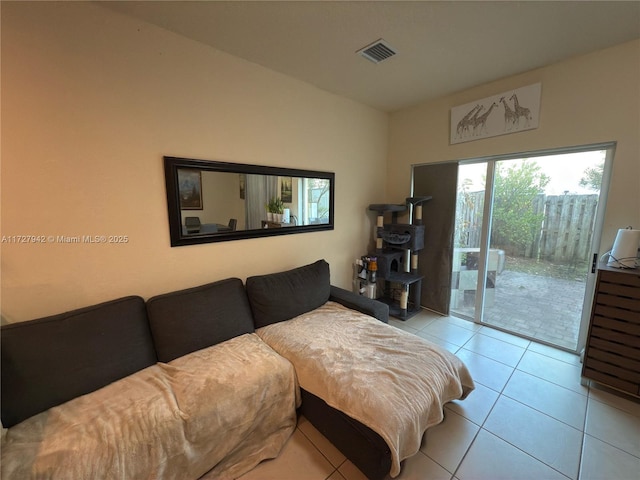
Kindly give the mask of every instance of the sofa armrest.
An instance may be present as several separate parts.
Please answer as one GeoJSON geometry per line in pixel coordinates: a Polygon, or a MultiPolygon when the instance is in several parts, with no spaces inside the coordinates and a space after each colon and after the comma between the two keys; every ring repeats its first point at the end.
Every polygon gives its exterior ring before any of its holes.
{"type": "Polygon", "coordinates": [[[332,285],[330,288],[330,295],[329,300],[342,304],[344,306],[360,312],[374,317],[384,323],[388,323],[389,313],[389,306],[382,302],[359,295],[348,290],[337,287],[332,285]]]}

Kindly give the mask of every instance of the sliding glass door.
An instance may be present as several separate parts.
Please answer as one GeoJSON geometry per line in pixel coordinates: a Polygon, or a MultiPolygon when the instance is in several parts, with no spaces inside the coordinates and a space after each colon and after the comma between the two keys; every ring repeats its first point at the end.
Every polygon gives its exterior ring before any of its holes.
{"type": "Polygon", "coordinates": [[[488,159],[459,165],[450,308],[450,313],[572,351],[578,349],[583,319],[589,313],[593,256],[598,247],[599,229],[598,222],[604,199],[602,186],[613,152],[612,144],[583,149],[507,158],[488,159]]]}

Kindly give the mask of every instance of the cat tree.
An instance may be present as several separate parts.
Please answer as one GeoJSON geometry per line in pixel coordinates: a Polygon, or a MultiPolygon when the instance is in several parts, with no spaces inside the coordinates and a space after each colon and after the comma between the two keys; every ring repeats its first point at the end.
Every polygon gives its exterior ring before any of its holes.
{"type": "Polygon", "coordinates": [[[372,298],[376,298],[389,304],[391,316],[404,320],[410,318],[420,310],[421,283],[424,277],[418,273],[418,252],[424,248],[424,228],[422,216],[422,204],[433,197],[427,196],[407,197],[404,205],[386,204],[370,204],[369,210],[377,212],[377,219],[375,233],[375,253],[365,256],[358,262],[359,268],[358,277],[360,281],[357,291],[372,298]],[[410,207],[410,224],[397,223],[398,213],[406,211],[410,207]],[[383,286],[381,295],[377,295],[377,285],[383,286]],[[385,223],[385,217],[390,213],[391,223],[385,223]]]}

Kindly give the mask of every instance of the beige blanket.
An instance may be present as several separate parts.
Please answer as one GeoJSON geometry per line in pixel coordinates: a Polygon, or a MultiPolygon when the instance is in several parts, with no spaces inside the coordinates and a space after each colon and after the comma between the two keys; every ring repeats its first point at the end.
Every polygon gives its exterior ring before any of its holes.
{"type": "Polygon", "coordinates": [[[196,479],[209,471],[208,478],[226,479],[235,478],[251,469],[262,460],[275,457],[294,430],[299,393],[293,368],[290,363],[275,353],[254,334],[246,334],[177,359],[167,364],[157,364],[107,386],[35,416],[9,429],[2,438],[1,471],[3,480],[48,479],[196,479]]]}
{"type": "Polygon", "coordinates": [[[473,380],[463,362],[446,350],[421,338],[344,307],[334,302],[329,302],[320,308],[287,321],[270,325],[257,330],[258,335],[275,350],[294,364],[301,387],[324,400],[328,404],[371,428],[383,438],[391,449],[393,460],[390,475],[395,478],[400,472],[400,462],[418,452],[425,429],[443,421],[443,404],[452,400],[465,398],[474,387],[473,380]]]}

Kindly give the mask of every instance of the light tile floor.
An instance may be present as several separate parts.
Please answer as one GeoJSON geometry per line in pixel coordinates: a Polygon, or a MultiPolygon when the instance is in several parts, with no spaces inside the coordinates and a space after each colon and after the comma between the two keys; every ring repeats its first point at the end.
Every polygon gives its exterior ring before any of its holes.
{"type": "MultiPolygon", "coordinates": [[[[444,317],[425,311],[404,322],[391,319],[391,324],[439,344],[463,358],[474,378],[477,387],[466,400],[445,405],[445,421],[426,432],[420,452],[405,461],[399,480],[470,480],[527,479],[636,480],[640,478],[640,401],[614,393],[596,385],[582,386],[580,382],[580,362],[577,356],[454,317],[444,317]]],[[[263,462],[241,479],[248,480],[363,480],[365,476],[304,418],[300,418],[298,427],[277,459],[263,462]]]]}

